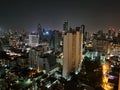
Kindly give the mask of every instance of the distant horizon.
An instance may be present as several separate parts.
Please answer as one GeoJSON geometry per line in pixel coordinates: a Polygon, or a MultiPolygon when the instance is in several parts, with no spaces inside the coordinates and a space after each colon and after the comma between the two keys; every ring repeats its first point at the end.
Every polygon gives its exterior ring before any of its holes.
{"type": "MultiPolygon", "coordinates": [[[[24,31],[28,33],[31,33],[32,31],[37,31],[37,26],[38,24],[37,23],[36,28],[33,29],[29,29],[30,30],[26,29],[24,27],[20,27],[20,28],[19,27],[2,28],[0,27],[0,32],[4,32],[5,31],[5,32],[10,30],[12,30],[12,31],[24,31]]],[[[85,32],[94,33],[97,32],[101,30],[105,33],[108,32],[108,30],[113,29],[115,30],[115,32],[118,32],[120,29],[115,29],[116,28],[108,27],[109,28],[99,29],[94,31],[90,31],[88,30],[89,28],[87,28],[87,30],[86,29],[87,26],[85,25],[85,32]]],[[[52,29],[52,28],[46,28],[46,27],[42,27],[42,29],[45,29],[45,30],[59,30],[59,31],[63,31],[63,29],[52,29]]],[[[73,26],[73,27],[69,26],[69,29],[70,27],[73,29],[75,29],[76,27],[80,27],[82,24],[78,26],[73,26]]],[[[63,26],[63,25],[62,25],[63,26]]],[[[62,28],[63,28],[63,27],[62,28]]]]}

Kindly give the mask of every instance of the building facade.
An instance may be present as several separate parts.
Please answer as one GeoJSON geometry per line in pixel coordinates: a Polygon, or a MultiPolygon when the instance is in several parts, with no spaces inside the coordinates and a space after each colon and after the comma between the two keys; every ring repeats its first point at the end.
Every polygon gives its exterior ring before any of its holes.
{"type": "Polygon", "coordinates": [[[69,76],[70,72],[78,70],[79,66],[80,67],[82,60],[82,51],[83,45],[82,47],[83,43],[83,33],[79,31],[74,31],[76,32],[68,32],[65,36],[64,34],[63,52],[64,56],[63,65],[63,77],[66,78],[69,76]]]}
{"type": "Polygon", "coordinates": [[[37,34],[30,34],[29,37],[29,45],[32,46],[37,46],[39,43],[39,35],[37,34]]]}

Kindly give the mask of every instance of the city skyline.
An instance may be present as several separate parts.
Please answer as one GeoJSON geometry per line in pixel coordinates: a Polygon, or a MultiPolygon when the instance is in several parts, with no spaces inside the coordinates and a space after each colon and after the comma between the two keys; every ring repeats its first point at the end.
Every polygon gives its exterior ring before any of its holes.
{"type": "Polygon", "coordinates": [[[5,0],[0,2],[0,89],[3,90],[118,90],[120,85],[120,28],[119,23],[120,19],[119,17],[120,15],[119,8],[120,10],[119,1],[107,0],[74,0],[33,0],[5,0]]]}
{"type": "Polygon", "coordinates": [[[120,10],[119,1],[115,1],[111,0],[107,1],[100,0],[98,1],[94,0],[90,1],[86,0],[69,0],[71,1],[65,0],[58,0],[60,1],[52,0],[51,1],[45,0],[29,0],[31,1],[25,0],[27,1],[21,0],[18,1],[14,0],[5,0],[0,2],[0,13],[1,11],[0,18],[0,26],[1,30],[7,30],[10,28],[20,29],[19,28],[23,29],[23,28],[28,31],[36,30],[37,28],[37,24],[40,23],[43,28],[52,29],[62,30],[63,28],[63,24],[64,20],[68,20],[69,24],[69,28],[70,26],[72,27],[79,26],[83,23],[86,27],[86,31],[92,32],[100,30],[107,30],[111,27],[116,28],[114,29],[119,30],[120,28],[119,24],[120,20],[119,17],[120,15],[119,8],[120,10]]]}

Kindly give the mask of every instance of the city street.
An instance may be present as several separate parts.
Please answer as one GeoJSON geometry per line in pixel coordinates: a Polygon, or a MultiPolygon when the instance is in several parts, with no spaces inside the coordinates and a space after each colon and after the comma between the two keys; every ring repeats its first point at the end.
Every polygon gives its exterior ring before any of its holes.
{"type": "Polygon", "coordinates": [[[102,79],[102,87],[106,90],[113,90],[113,84],[109,83],[108,80],[108,73],[110,70],[109,63],[105,62],[107,63],[103,63],[102,66],[102,70],[103,74],[102,79]]]}

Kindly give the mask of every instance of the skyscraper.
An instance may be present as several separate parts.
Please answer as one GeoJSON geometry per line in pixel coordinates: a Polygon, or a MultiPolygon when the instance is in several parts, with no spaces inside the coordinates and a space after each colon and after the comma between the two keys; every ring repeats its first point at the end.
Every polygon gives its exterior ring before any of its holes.
{"type": "Polygon", "coordinates": [[[81,25],[81,29],[84,35],[85,31],[85,25],[83,25],[85,24],[81,25]]]}
{"type": "Polygon", "coordinates": [[[39,52],[37,50],[33,49],[32,48],[29,52],[29,63],[30,67],[37,68],[38,63],[39,64],[37,60],[38,58],[38,54],[39,52]]]}
{"type": "Polygon", "coordinates": [[[68,30],[68,20],[64,22],[63,27],[63,29],[66,33],[68,30]]]}
{"type": "Polygon", "coordinates": [[[43,32],[41,24],[38,24],[37,30],[39,37],[39,41],[42,41],[43,39],[43,32]]]}
{"type": "Polygon", "coordinates": [[[71,71],[75,71],[78,70],[79,66],[80,67],[82,59],[82,55],[83,41],[83,33],[77,30],[78,31],[68,32],[64,37],[64,41],[63,45],[64,43],[63,52],[64,56],[63,65],[63,76],[64,78],[68,78],[69,75],[71,71]]]}
{"type": "Polygon", "coordinates": [[[39,35],[36,33],[32,32],[29,36],[29,45],[32,46],[37,46],[39,43],[39,35]]]}

